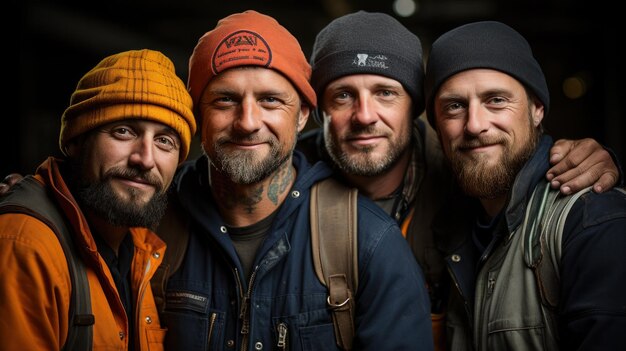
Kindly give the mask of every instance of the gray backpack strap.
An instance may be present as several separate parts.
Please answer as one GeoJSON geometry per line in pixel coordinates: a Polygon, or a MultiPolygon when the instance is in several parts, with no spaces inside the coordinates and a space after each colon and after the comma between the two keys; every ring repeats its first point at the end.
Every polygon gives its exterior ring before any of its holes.
{"type": "Polygon", "coordinates": [[[69,312],[69,324],[67,339],[62,350],[92,350],[94,316],[91,311],[90,290],[86,272],[86,264],[78,252],[74,243],[70,229],[61,211],[48,195],[45,188],[31,176],[26,176],[11,188],[10,192],[0,200],[0,213],[22,213],[36,218],[48,226],[56,235],[65,254],[72,283],[69,312]]]}
{"type": "Polygon", "coordinates": [[[312,252],[315,270],[318,278],[329,290],[327,302],[332,313],[337,345],[343,350],[351,350],[353,346],[355,298],[358,285],[357,225],[357,189],[347,187],[332,178],[328,178],[312,186],[311,192],[311,228],[312,252]]]}
{"type": "Polygon", "coordinates": [[[168,280],[178,269],[182,263],[187,247],[189,239],[189,225],[187,216],[182,211],[179,205],[174,201],[170,201],[167,209],[158,226],[156,233],[167,245],[163,260],[150,281],[153,294],[159,313],[163,312],[165,308],[165,292],[168,280]]]}
{"type": "Polygon", "coordinates": [[[580,196],[590,191],[593,187],[589,187],[569,196],[561,196],[558,190],[551,189],[549,183],[545,182],[536,187],[531,199],[527,216],[523,225],[525,256],[526,264],[534,271],[543,305],[555,311],[559,303],[560,277],[559,271],[561,255],[561,246],[563,231],[568,214],[571,208],[580,196]]]}

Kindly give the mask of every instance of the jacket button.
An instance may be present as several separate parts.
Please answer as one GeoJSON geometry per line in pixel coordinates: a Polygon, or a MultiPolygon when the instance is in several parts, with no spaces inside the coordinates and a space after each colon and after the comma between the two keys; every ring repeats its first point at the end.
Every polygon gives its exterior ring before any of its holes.
{"type": "Polygon", "coordinates": [[[300,196],[300,192],[296,190],[294,190],[293,192],[292,190],[291,196],[294,198],[298,198],[300,196]]]}
{"type": "Polygon", "coordinates": [[[146,315],[145,320],[147,324],[151,324],[152,322],[152,318],[149,316],[147,316],[146,315]]]}
{"type": "Polygon", "coordinates": [[[159,259],[160,258],[160,254],[159,252],[155,252],[154,254],[153,252],[153,256],[155,259],[159,259]]]}
{"type": "Polygon", "coordinates": [[[235,344],[234,340],[230,339],[232,340],[228,340],[226,343],[227,347],[229,348],[233,348],[235,344]]]}
{"type": "Polygon", "coordinates": [[[259,351],[263,349],[263,343],[261,342],[256,342],[254,346],[255,348],[255,350],[259,350],[259,351]]]}
{"type": "Polygon", "coordinates": [[[227,228],[225,226],[221,226],[220,229],[221,232],[223,233],[227,233],[227,228]]]}
{"type": "Polygon", "coordinates": [[[457,254],[453,254],[451,257],[451,260],[456,263],[457,263],[461,261],[461,256],[457,254]]]}

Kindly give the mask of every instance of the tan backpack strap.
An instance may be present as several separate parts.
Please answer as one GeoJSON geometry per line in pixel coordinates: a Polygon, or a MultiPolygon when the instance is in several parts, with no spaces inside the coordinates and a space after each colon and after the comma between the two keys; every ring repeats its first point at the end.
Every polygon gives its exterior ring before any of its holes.
{"type": "Polygon", "coordinates": [[[337,345],[344,350],[352,350],[354,334],[354,315],[355,303],[354,298],[358,285],[357,226],[357,188],[349,188],[330,177],[314,185],[311,191],[311,228],[312,252],[316,274],[319,280],[328,287],[329,293],[327,303],[332,312],[337,345]]]}
{"type": "Polygon", "coordinates": [[[168,278],[178,270],[183,260],[187,247],[189,239],[189,232],[187,216],[182,211],[179,206],[171,200],[167,209],[156,231],[157,235],[166,243],[167,247],[161,264],[157,269],[151,280],[151,285],[154,297],[159,313],[163,312],[165,308],[165,292],[168,278]]]}

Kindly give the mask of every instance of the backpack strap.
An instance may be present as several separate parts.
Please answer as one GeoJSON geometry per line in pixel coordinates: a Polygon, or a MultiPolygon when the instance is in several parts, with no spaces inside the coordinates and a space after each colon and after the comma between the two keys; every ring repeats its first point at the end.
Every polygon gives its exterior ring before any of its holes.
{"type": "Polygon", "coordinates": [[[31,176],[26,176],[11,188],[10,192],[0,200],[0,213],[22,213],[36,218],[48,226],[56,235],[65,254],[72,283],[69,312],[69,325],[67,338],[62,350],[92,350],[94,316],[91,311],[90,290],[86,272],[86,264],[79,254],[64,216],[56,205],[48,195],[45,188],[31,176]]]}
{"type": "Polygon", "coordinates": [[[549,182],[544,182],[535,189],[531,198],[529,210],[522,227],[524,238],[524,253],[527,266],[533,269],[543,305],[555,311],[559,303],[560,277],[559,271],[561,254],[561,246],[563,231],[569,211],[576,201],[584,194],[590,191],[592,187],[586,188],[570,196],[561,196],[559,190],[551,189],[549,182]]]}
{"type": "Polygon", "coordinates": [[[355,295],[358,287],[357,225],[357,189],[347,187],[332,178],[328,178],[315,184],[311,190],[311,204],[310,209],[312,252],[315,270],[318,278],[329,290],[327,302],[332,313],[337,345],[344,350],[351,350],[355,333],[354,326],[355,295]]]}
{"type": "Polygon", "coordinates": [[[165,292],[168,280],[178,269],[182,263],[187,247],[189,239],[189,229],[188,218],[183,213],[180,207],[176,201],[169,201],[167,209],[156,230],[156,234],[166,243],[167,247],[162,262],[157,269],[150,282],[157,308],[160,314],[165,310],[165,292]]]}

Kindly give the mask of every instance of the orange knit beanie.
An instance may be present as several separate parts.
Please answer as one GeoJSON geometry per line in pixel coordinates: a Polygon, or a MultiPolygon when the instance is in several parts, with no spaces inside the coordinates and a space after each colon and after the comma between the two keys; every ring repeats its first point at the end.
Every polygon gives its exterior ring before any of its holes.
{"type": "Polygon", "coordinates": [[[260,66],[275,70],[284,75],[300,93],[305,101],[314,109],[317,104],[316,95],[309,82],[311,74],[311,68],[296,38],[273,18],[255,11],[249,10],[244,12],[231,15],[220,20],[215,28],[202,36],[195,47],[189,63],[188,88],[195,106],[198,106],[200,98],[209,81],[219,73],[230,68],[241,66],[260,66]]]}
{"type": "Polygon", "coordinates": [[[70,140],[79,135],[104,124],[127,119],[141,119],[159,122],[169,126],[179,134],[181,141],[180,162],[184,161],[188,155],[191,139],[196,130],[196,125],[192,110],[192,102],[183,82],[176,74],[173,62],[160,52],[144,49],[123,52],[107,57],[81,78],[70,100],[70,105],[63,114],[59,142],[62,153],[66,153],[66,147],[70,140]]]}

